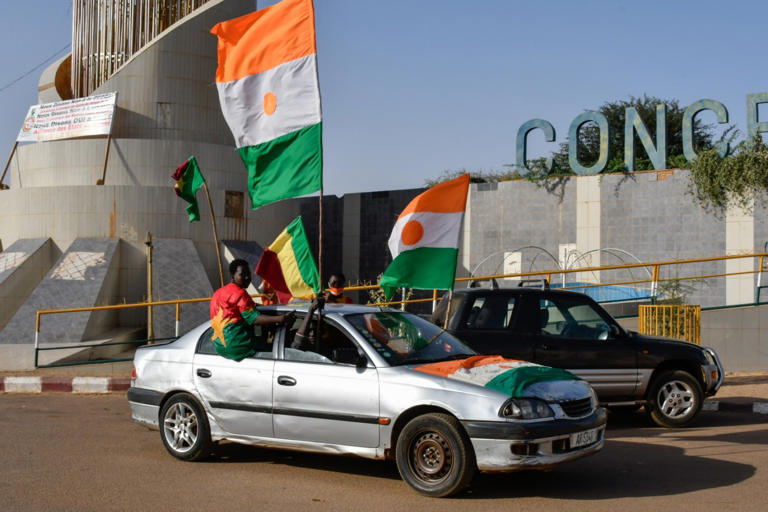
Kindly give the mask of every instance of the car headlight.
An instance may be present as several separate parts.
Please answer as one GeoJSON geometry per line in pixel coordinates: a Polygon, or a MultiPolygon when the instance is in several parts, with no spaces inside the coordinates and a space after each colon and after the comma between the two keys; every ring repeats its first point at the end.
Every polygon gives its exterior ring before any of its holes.
{"type": "Polygon", "coordinates": [[[542,400],[531,398],[513,398],[504,403],[498,415],[506,418],[531,419],[553,417],[554,413],[547,403],[542,400]]]}
{"type": "Polygon", "coordinates": [[[593,409],[598,407],[599,405],[599,400],[597,395],[594,389],[590,386],[590,394],[592,402],[593,408],[593,409]]]}
{"type": "Polygon", "coordinates": [[[703,352],[707,362],[707,364],[712,365],[716,364],[714,359],[713,357],[708,350],[703,350],[703,352]]]}

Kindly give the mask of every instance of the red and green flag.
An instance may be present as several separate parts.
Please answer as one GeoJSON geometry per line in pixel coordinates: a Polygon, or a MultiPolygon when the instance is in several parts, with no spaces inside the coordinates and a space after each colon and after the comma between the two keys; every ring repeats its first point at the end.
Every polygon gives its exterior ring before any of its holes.
{"type": "Polygon", "coordinates": [[[211,31],[218,37],[218,63],[216,81],[223,115],[232,132],[242,160],[248,172],[248,189],[254,209],[271,202],[316,192],[322,188],[322,151],[321,108],[317,68],[314,11],[312,0],[284,0],[267,8],[215,25],[211,31]]]}
{"type": "Polygon", "coordinates": [[[186,208],[189,215],[189,222],[199,221],[200,217],[199,208],[196,196],[197,191],[202,187],[205,182],[194,156],[192,156],[186,162],[179,166],[171,176],[176,182],[174,188],[176,195],[190,203],[186,208]]]}
{"type": "Polygon", "coordinates": [[[284,304],[294,297],[307,297],[320,292],[319,274],[306,235],[301,216],[299,216],[284,229],[275,240],[263,253],[255,269],[255,273],[267,281],[276,292],[279,303],[284,304]]]}

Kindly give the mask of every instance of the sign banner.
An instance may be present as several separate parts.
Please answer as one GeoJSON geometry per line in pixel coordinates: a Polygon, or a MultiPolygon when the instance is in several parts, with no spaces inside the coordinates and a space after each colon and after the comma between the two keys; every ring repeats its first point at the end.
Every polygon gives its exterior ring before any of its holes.
{"type": "Polygon", "coordinates": [[[90,136],[106,135],[110,134],[117,93],[113,92],[65,101],[31,106],[17,138],[17,142],[36,142],[90,136]]]}

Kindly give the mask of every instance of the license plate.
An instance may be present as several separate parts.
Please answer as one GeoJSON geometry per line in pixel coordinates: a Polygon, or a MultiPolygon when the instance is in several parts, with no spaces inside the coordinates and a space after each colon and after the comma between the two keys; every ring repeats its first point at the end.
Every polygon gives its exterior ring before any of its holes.
{"type": "Polygon", "coordinates": [[[595,443],[598,439],[599,433],[599,429],[593,429],[571,434],[570,439],[570,446],[572,449],[588,445],[595,443]]]}

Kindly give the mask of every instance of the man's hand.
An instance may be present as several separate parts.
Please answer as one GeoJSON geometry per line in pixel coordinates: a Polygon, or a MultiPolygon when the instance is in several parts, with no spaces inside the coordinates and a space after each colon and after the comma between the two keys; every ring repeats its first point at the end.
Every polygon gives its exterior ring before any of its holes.
{"type": "Polygon", "coordinates": [[[282,315],[282,322],[283,324],[288,325],[292,324],[295,320],[296,316],[295,314],[295,310],[292,310],[282,315]]]}
{"type": "Polygon", "coordinates": [[[310,311],[313,312],[319,309],[323,309],[325,302],[325,295],[323,294],[318,294],[318,296],[313,299],[310,306],[310,311]]]}

